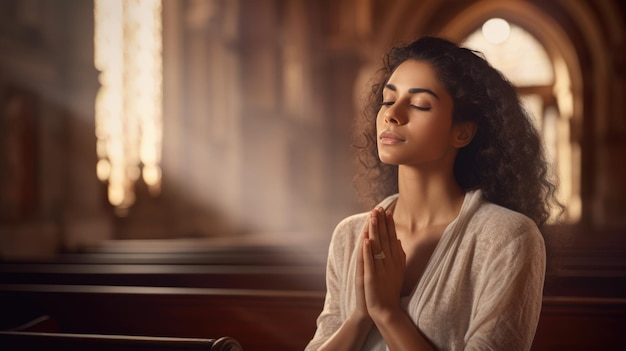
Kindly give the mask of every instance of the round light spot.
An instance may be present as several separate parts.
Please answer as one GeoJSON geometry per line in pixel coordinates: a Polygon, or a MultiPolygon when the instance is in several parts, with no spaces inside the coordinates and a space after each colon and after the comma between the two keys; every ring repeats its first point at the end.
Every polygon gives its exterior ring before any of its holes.
{"type": "Polygon", "coordinates": [[[482,27],[482,31],[483,35],[487,41],[493,44],[500,44],[504,42],[508,39],[510,32],[510,27],[509,23],[505,20],[500,18],[493,18],[488,20],[484,23],[482,27]]]}

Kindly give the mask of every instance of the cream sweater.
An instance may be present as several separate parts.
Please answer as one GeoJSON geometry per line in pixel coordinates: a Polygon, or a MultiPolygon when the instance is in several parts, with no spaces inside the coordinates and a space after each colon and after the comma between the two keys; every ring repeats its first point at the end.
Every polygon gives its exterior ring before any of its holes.
{"type": "MultiPolygon", "coordinates": [[[[545,247],[542,235],[534,222],[524,215],[486,201],[480,191],[467,192],[459,216],[446,228],[419,282],[410,296],[405,297],[402,301],[407,313],[425,337],[439,350],[530,350],[540,313],[545,272],[545,247]]],[[[327,268],[327,291],[324,307],[317,320],[317,331],[305,350],[315,350],[336,331],[355,307],[355,276],[358,241],[368,214],[362,213],[347,218],[340,222],[335,230],[330,244],[327,268]]],[[[373,326],[362,350],[387,350],[386,344],[377,329],[373,326]]],[[[381,207],[386,208],[396,200],[396,194],[381,202],[381,207]]]]}

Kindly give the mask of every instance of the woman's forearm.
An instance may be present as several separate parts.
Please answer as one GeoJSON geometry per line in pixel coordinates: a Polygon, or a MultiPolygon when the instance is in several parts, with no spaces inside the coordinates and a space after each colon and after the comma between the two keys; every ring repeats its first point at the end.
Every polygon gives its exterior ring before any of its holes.
{"type": "Polygon", "coordinates": [[[437,351],[424,336],[405,312],[401,310],[395,312],[386,314],[385,316],[377,318],[376,325],[387,345],[390,351],[437,351]]]}

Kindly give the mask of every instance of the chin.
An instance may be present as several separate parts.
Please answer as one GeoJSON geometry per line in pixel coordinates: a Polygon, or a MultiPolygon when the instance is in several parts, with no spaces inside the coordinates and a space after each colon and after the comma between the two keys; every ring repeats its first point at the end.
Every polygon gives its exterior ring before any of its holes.
{"type": "Polygon", "coordinates": [[[381,163],[388,165],[399,165],[402,163],[397,160],[391,157],[389,157],[379,156],[379,161],[380,159],[381,163]]]}

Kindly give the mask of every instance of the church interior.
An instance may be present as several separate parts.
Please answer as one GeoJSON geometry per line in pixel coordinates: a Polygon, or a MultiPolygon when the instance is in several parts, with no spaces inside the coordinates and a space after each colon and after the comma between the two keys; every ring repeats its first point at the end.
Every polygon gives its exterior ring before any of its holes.
{"type": "Polygon", "coordinates": [[[479,51],[513,83],[542,135],[551,172],[559,185],[557,195],[566,208],[544,230],[548,261],[543,307],[532,350],[626,350],[626,155],[626,4],[620,0],[316,0],[1,0],[0,5],[0,307],[0,344],[61,343],[62,348],[113,339],[175,348],[180,343],[206,339],[222,350],[302,350],[315,332],[315,322],[324,302],[326,257],[333,228],[344,217],[368,210],[355,191],[354,127],[363,110],[372,77],[389,47],[426,35],[438,35],[479,51]]]}

